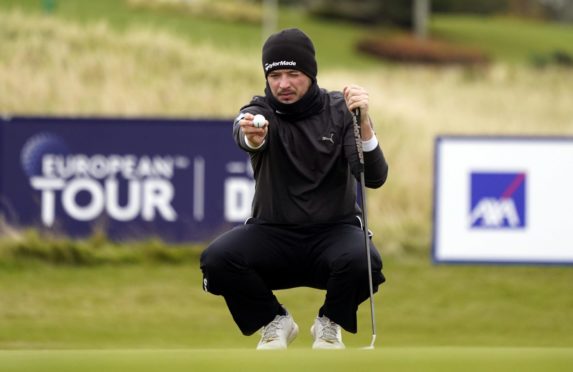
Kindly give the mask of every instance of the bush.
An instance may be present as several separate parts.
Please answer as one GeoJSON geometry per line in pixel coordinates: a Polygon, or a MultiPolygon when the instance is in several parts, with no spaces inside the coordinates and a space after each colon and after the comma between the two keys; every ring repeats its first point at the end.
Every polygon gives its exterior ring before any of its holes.
{"type": "Polygon", "coordinates": [[[565,51],[561,50],[556,50],[548,54],[535,54],[531,56],[531,61],[534,66],[539,68],[543,68],[551,66],[556,66],[564,68],[573,68],[573,55],[565,51]]]}
{"type": "Polygon", "coordinates": [[[343,1],[329,0],[316,0],[310,8],[310,13],[315,16],[323,18],[338,20],[344,20],[366,24],[377,24],[381,23],[394,25],[404,27],[411,27],[412,23],[412,1],[394,0],[347,0],[343,1]]]}
{"type": "Polygon", "coordinates": [[[433,12],[440,13],[462,13],[481,14],[485,15],[490,14],[505,12],[509,9],[511,0],[466,0],[462,1],[456,0],[432,0],[431,5],[433,12]]]}
{"type": "Polygon", "coordinates": [[[123,243],[122,244],[109,241],[103,234],[97,234],[85,240],[75,240],[68,238],[42,236],[36,230],[30,230],[22,233],[18,238],[6,238],[0,241],[0,265],[5,266],[11,264],[37,262],[61,266],[76,266],[80,267],[106,265],[123,265],[147,263],[152,264],[173,264],[196,263],[203,248],[202,246],[178,246],[168,245],[158,240],[153,240],[123,243]]]}
{"type": "Polygon", "coordinates": [[[362,52],[388,61],[408,63],[435,64],[451,64],[474,65],[481,65],[488,62],[488,58],[480,51],[472,49],[459,47],[439,41],[431,40],[420,40],[410,36],[399,36],[394,38],[382,39],[368,39],[360,41],[357,45],[357,49],[362,52]]]}

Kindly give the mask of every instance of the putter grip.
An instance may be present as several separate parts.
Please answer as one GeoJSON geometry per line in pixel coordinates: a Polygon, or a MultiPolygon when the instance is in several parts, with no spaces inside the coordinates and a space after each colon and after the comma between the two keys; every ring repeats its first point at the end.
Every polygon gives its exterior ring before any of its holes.
{"type": "Polygon", "coordinates": [[[356,146],[357,153],[360,164],[362,168],[364,164],[364,159],[363,152],[361,134],[361,113],[359,108],[357,108],[352,111],[354,131],[356,146]]]}
{"type": "Polygon", "coordinates": [[[361,113],[360,108],[357,108],[352,111],[354,112],[352,112],[355,117],[356,121],[356,123],[358,126],[359,133],[361,134],[361,128],[360,124],[361,120],[361,113]]]}

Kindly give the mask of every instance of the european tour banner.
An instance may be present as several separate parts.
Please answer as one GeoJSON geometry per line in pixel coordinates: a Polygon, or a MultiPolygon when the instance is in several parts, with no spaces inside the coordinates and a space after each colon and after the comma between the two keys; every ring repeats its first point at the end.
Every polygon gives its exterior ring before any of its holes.
{"type": "Polygon", "coordinates": [[[250,214],[254,183],[247,154],[237,148],[232,138],[232,120],[205,120],[122,118],[22,117],[0,118],[0,215],[8,224],[17,228],[33,227],[76,237],[84,237],[101,230],[114,240],[142,239],[156,237],[171,242],[197,242],[209,240],[222,231],[244,221],[250,214]]]}

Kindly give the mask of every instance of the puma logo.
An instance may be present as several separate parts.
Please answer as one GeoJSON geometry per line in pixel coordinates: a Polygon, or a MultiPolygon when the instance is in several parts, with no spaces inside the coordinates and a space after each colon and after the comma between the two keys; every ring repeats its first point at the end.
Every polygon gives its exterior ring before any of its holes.
{"type": "Polygon", "coordinates": [[[333,140],[334,134],[334,132],[331,132],[330,137],[328,137],[322,136],[321,140],[324,141],[328,141],[332,143],[333,145],[334,143],[334,138],[333,140]]]}

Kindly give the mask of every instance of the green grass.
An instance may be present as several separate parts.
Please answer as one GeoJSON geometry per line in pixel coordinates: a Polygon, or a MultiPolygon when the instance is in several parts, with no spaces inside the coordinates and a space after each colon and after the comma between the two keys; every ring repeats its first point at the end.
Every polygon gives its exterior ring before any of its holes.
{"type": "MultiPolygon", "coordinates": [[[[75,22],[85,23],[104,21],[116,30],[125,31],[134,28],[148,28],[170,32],[192,43],[206,44],[235,53],[252,53],[259,56],[263,36],[261,25],[242,22],[223,22],[207,17],[195,17],[186,13],[169,10],[158,10],[130,7],[126,0],[101,0],[95,1],[73,0],[56,0],[58,6],[49,16],[75,22]]],[[[318,21],[309,18],[305,13],[283,7],[279,15],[279,27],[299,27],[309,34],[318,47],[317,56],[322,68],[341,67],[352,66],[356,68],[376,66],[377,62],[368,57],[355,54],[354,45],[357,39],[367,34],[372,29],[345,24],[318,21]]],[[[0,0],[0,8],[19,9],[38,14],[43,12],[40,0],[0,0]]]]}
{"type": "MultiPolygon", "coordinates": [[[[166,11],[157,11],[130,7],[126,0],[101,0],[88,2],[81,0],[55,0],[57,4],[55,11],[48,16],[85,24],[91,22],[97,22],[104,21],[117,30],[125,31],[133,27],[159,29],[171,32],[194,42],[210,42],[222,48],[240,48],[253,49],[260,45],[260,29],[255,25],[221,22],[210,19],[192,17],[182,12],[166,11]]],[[[40,0],[1,0],[0,6],[10,9],[18,9],[23,10],[27,13],[37,14],[44,13],[40,0]]]]}
{"type": "MultiPolygon", "coordinates": [[[[52,349],[147,348],[151,349],[210,348],[254,348],[258,336],[243,337],[233,322],[221,297],[203,293],[201,286],[201,274],[196,262],[176,265],[162,264],[131,264],[77,268],[22,261],[19,265],[4,267],[0,272],[0,349],[52,349]]],[[[429,346],[573,347],[573,292],[571,288],[573,271],[566,267],[492,266],[434,266],[424,257],[397,258],[391,255],[386,260],[385,272],[389,280],[376,296],[376,317],[378,321],[378,345],[388,347],[429,346]]],[[[324,292],[306,288],[277,291],[277,296],[293,315],[301,328],[301,334],[292,346],[296,349],[309,347],[311,340],[308,330],[323,300],[324,292]]],[[[364,346],[370,342],[370,307],[365,303],[359,309],[359,334],[344,334],[345,343],[352,348],[364,346]]]]}
{"type": "MultiPolygon", "coordinates": [[[[180,370],[368,370],[410,371],[417,370],[560,371],[570,369],[573,343],[573,271],[571,267],[474,265],[434,266],[429,261],[433,139],[442,133],[489,134],[572,135],[573,74],[565,69],[538,70],[501,64],[479,71],[380,66],[352,52],[352,40],[369,31],[343,24],[313,21],[292,11],[281,14],[281,26],[304,26],[318,42],[322,85],[335,90],[352,81],[368,88],[374,103],[371,113],[392,169],[387,186],[369,195],[370,220],[378,246],[383,250],[388,281],[376,296],[376,318],[378,322],[378,348],[373,352],[353,350],[370,342],[370,315],[367,303],[359,309],[359,335],[343,334],[350,349],[341,353],[311,353],[309,328],[325,292],[302,288],[276,292],[301,326],[301,334],[287,353],[260,354],[252,352],[258,337],[242,337],[233,322],[222,299],[202,292],[196,253],[183,259],[167,255],[161,247],[135,253],[141,246],[116,247],[91,243],[94,247],[61,242],[30,252],[29,241],[17,249],[12,245],[0,266],[0,350],[1,371],[180,370]],[[61,250],[75,254],[60,256],[61,250]]],[[[11,6],[40,14],[40,0],[0,0],[0,90],[12,93],[0,96],[0,112],[9,114],[144,115],[232,118],[238,108],[262,88],[258,54],[261,39],[259,27],[195,19],[175,13],[127,9],[122,1],[58,1],[58,10],[52,16],[34,17],[22,12],[3,14],[11,6]]],[[[544,29],[552,49],[570,47],[569,28],[521,22],[516,26],[499,20],[449,19],[436,18],[433,28],[450,37],[460,34],[460,42],[492,44],[492,52],[504,59],[527,63],[528,55],[543,43],[530,35],[544,29]],[[485,41],[477,41],[476,34],[482,34],[485,41]]]]}
{"type": "MultiPolygon", "coordinates": [[[[261,25],[242,22],[224,22],[208,17],[196,17],[181,11],[151,9],[129,6],[127,0],[102,0],[94,1],[72,0],[55,0],[57,5],[51,16],[82,23],[105,21],[117,30],[124,31],[135,27],[157,29],[171,32],[193,43],[205,43],[215,47],[243,53],[259,53],[262,39],[261,25]]],[[[432,14],[430,35],[464,45],[473,46],[483,50],[495,60],[523,64],[531,63],[533,59],[539,59],[550,55],[557,51],[573,54],[573,27],[569,25],[518,19],[494,17],[467,16],[432,14]]],[[[380,63],[373,59],[356,53],[354,45],[361,38],[378,34],[383,38],[393,31],[386,28],[360,26],[342,22],[323,21],[311,18],[305,13],[295,9],[282,7],[279,16],[279,27],[299,27],[305,30],[319,47],[317,53],[321,68],[371,68],[380,63]]],[[[1,0],[0,9],[22,9],[27,12],[43,13],[42,0],[1,0]]]]}
{"type": "Polygon", "coordinates": [[[480,371],[497,372],[518,371],[522,372],[537,371],[541,372],[570,370],[573,366],[573,349],[547,348],[379,348],[375,350],[346,350],[338,352],[302,350],[289,350],[285,352],[258,352],[250,350],[231,349],[225,350],[132,350],[96,351],[92,350],[74,351],[0,351],[0,363],[6,371],[17,372],[43,371],[48,372],[75,372],[79,370],[83,372],[120,371],[125,372],[178,371],[232,371],[243,370],[255,372],[262,371],[329,371],[336,372],[359,371],[389,371],[393,372],[432,371],[440,372],[461,371],[480,371]]]}
{"type": "Polygon", "coordinates": [[[513,63],[530,63],[537,59],[551,55],[556,51],[561,51],[573,56],[573,26],[569,24],[545,23],[537,21],[498,17],[450,16],[437,15],[431,20],[431,31],[434,36],[444,38],[451,41],[479,48],[495,59],[513,63]]]}

